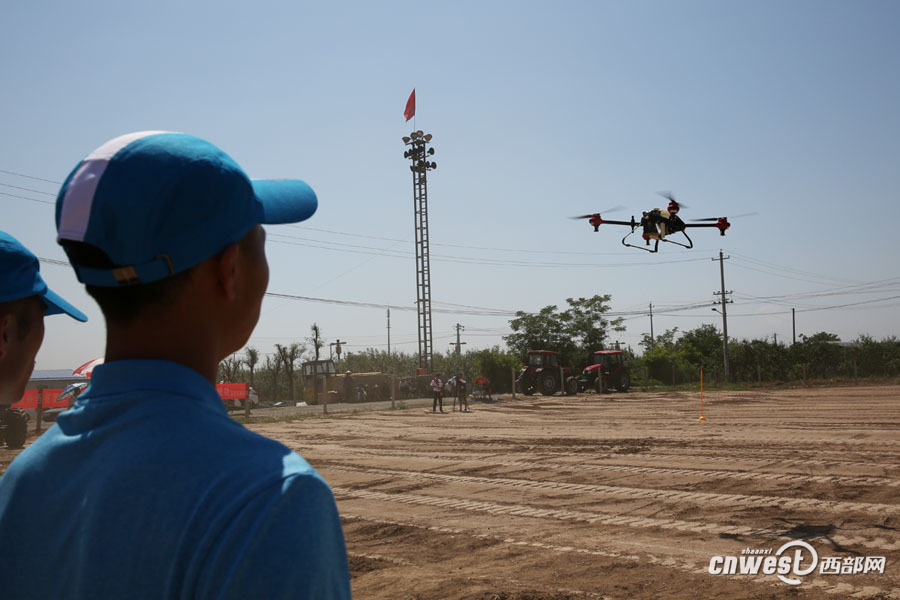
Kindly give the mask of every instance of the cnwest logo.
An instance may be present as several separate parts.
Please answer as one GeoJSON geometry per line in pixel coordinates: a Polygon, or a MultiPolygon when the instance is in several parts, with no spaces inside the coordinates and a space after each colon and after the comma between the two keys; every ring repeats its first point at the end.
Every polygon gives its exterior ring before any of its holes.
{"type": "Polygon", "coordinates": [[[708,572],[713,575],[776,575],[783,582],[790,585],[800,585],[803,580],[796,578],[811,574],[818,568],[821,575],[868,573],[872,572],[883,573],[886,563],[885,557],[824,557],[820,559],[815,549],[808,542],[798,540],[789,542],[780,547],[773,555],[771,549],[763,550],[744,550],[740,556],[713,556],[710,560],[708,572]]]}

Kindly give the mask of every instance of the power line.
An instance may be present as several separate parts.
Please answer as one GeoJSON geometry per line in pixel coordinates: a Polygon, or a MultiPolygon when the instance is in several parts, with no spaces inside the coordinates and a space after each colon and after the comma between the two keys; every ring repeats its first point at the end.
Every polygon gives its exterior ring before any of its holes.
{"type": "MultiPolygon", "coordinates": [[[[859,306],[900,299],[900,295],[896,296],[843,304],[801,309],[796,309],[796,313],[807,312],[813,312],[827,310],[833,310],[859,306]]],[[[766,317],[792,314],[790,310],[773,312],[763,313],[743,313],[739,314],[731,313],[727,314],[729,318],[738,317],[766,317]]],[[[702,315],[676,315],[680,317],[709,318],[708,316],[702,315]]],[[[668,314],[654,312],[654,316],[662,315],[663,316],[677,316],[668,314]]],[[[887,308],[885,307],[872,307],[875,308],[887,308]]]]}
{"type": "MultiPolygon", "coordinates": [[[[596,263],[546,262],[538,262],[475,258],[451,255],[431,255],[432,259],[444,262],[475,265],[545,268],[607,268],[647,266],[705,261],[705,258],[682,259],[662,261],[615,263],[603,264],[596,263]]],[[[282,234],[272,234],[268,237],[270,242],[348,253],[369,255],[373,253],[347,248],[357,248],[373,250],[382,256],[407,259],[413,256],[411,252],[393,250],[333,242],[326,242],[318,240],[313,240],[316,244],[289,241],[272,238],[282,234]],[[323,246],[320,244],[329,244],[336,247],[323,246]]]]}
{"type": "MultiPolygon", "coordinates": [[[[434,255],[436,260],[461,264],[496,266],[519,266],[543,268],[585,267],[606,268],[640,266],[650,266],[702,261],[706,259],[680,259],[663,261],[608,263],[610,264],[542,262],[490,259],[448,255],[440,256],[434,255]]],[[[414,253],[390,248],[380,248],[313,239],[270,232],[270,242],[349,253],[358,253],[374,257],[383,256],[395,258],[410,258],[414,253]],[[355,248],[362,250],[374,250],[376,254],[346,249],[355,248]],[[292,242],[271,238],[283,237],[300,241],[292,242]]],[[[595,256],[616,256],[633,255],[629,252],[608,253],[598,252],[537,250],[473,246],[469,245],[434,242],[430,245],[497,252],[595,256]]],[[[326,229],[295,225],[289,225],[295,228],[337,235],[410,244],[411,240],[350,233],[326,229]]],[[[1,169],[0,172],[59,185],[61,182],[1,169]]],[[[55,202],[40,200],[19,195],[0,192],[6,196],[55,206],[55,202]]],[[[53,196],[57,194],[0,183],[7,187],[53,196]]],[[[769,272],[742,265],[743,268],[795,280],[799,278],[769,272]]],[[[751,257],[743,256],[746,260],[762,264],[768,264],[751,257]]],[[[773,267],[804,273],[798,270],[772,265],[773,267]]],[[[343,276],[346,272],[335,278],[343,276]]]]}
{"type": "Polygon", "coordinates": [[[50,196],[55,197],[57,194],[40,190],[37,190],[13,185],[0,182],[0,186],[36,193],[42,194],[50,196]]]}
{"type": "Polygon", "coordinates": [[[62,182],[46,179],[29,175],[11,171],[4,170],[0,169],[0,173],[8,174],[17,176],[33,180],[41,181],[54,184],[61,185],[62,182]]]}
{"type": "MultiPolygon", "coordinates": [[[[573,255],[596,256],[616,256],[631,255],[631,252],[606,253],[602,252],[562,251],[473,246],[465,244],[439,243],[434,242],[430,245],[499,252],[573,255]]],[[[813,273],[773,263],[738,253],[731,252],[737,257],[760,266],[814,278],[842,282],[851,281],[830,276],[813,273]]],[[[336,235],[401,243],[411,243],[412,240],[351,233],[327,229],[291,224],[294,228],[336,235]]],[[[0,173],[58,185],[62,182],[8,170],[0,169],[0,173]]],[[[627,266],[651,264],[668,264],[674,262],[688,262],[693,259],[647,263],[625,263],[605,265],[571,265],[574,266],[627,266]]],[[[774,273],[742,265],[733,265],[745,269],[795,280],[803,280],[796,277],[774,273]]],[[[56,203],[28,197],[0,192],[0,195],[52,205],[56,203]]],[[[57,194],[1,183],[2,186],[53,196],[57,194]]],[[[534,263],[522,262],[521,264],[531,266],[566,266],[566,263],[534,263]]],[[[390,250],[364,246],[342,245],[386,252],[390,250]]],[[[326,242],[304,238],[294,238],[319,243],[341,244],[334,242],[326,242]]],[[[285,234],[270,233],[269,234],[292,238],[296,237],[285,234]]],[[[464,260],[473,260],[466,257],[454,257],[449,257],[464,260]]],[[[505,264],[497,260],[497,264],[505,264]]],[[[409,255],[401,255],[405,258],[409,255]]]]}
{"type": "MultiPolygon", "coordinates": [[[[518,253],[531,253],[545,255],[549,254],[570,255],[601,256],[632,256],[633,252],[595,252],[573,251],[562,251],[487,247],[459,244],[434,242],[430,245],[477,250],[518,253]]],[[[412,243],[412,240],[350,233],[333,230],[297,225],[289,225],[295,228],[337,235],[394,242],[412,243]]]]}
{"type": "Polygon", "coordinates": [[[806,271],[773,263],[738,253],[732,252],[732,254],[740,259],[749,261],[758,265],[768,267],[773,269],[780,270],[829,281],[834,281],[842,283],[853,283],[853,280],[849,280],[835,277],[828,275],[824,275],[806,271]]]}
{"type": "MultiPolygon", "coordinates": [[[[329,304],[382,309],[388,308],[405,311],[413,311],[416,307],[392,304],[372,303],[267,292],[266,296],[285,299],[329,304]]],[[[478,316],[515,317],[521,312],[527,315],[537,314],[521,311],[481,307],[443,302],[443,305],[462,307],[465,309],[461,310],[435,308],[434,311],[446,314],[478,316]]],[[[702,317],[702,315],[680,315],[674,314],[708,307],[712,304],[708,300],[680,305],[675,305],[659,311],[661,305],[655,305],[654,316],[702,317]]],[[[900,299],[899,295],[895,296],[829,306],[799,309],[795,312],[810,312],[859,306],[900,299]]],[[[603,314],[604,318],[616,318],[621,317],[628,320],[649,315],[648,310],[633,310],[631,311],[610,311],[603,314]]],[[[731,317],[754,317],[789,314],[790,310],[762,314],[756,313],[730,314],[731,317]]],[[[69,263],[61,260],[38,257],[41,262],[58,266],[68,267],[69,263]]],[[[490,336],[496,334],[486,333],[481,335],[490,336]]],[[[495,335],[504,335],[502,332],[495,335]]]]}
{"type": "MultiPolygon", "coordinates": [[[[825,281],[834,282],[835,280],[819,280],[804,278],[793,275],[775,273],[762,269],[739,264],[732,264],[737,268],[761,273],[775,277],[796,281],[821,285],[825,281]]],[[[844,281],[846,280],[836,280],[838,281],[844,281]]]]}
{"type": "Polygon", "coordinates": [[[796,312],[811,312],[851,307],[887,301],[900,299],[900,295],[891,297],[869,300],[839,305],[835,305],[824,307],[813,308],[797,310],[796,312]]]}
{"type": "MultiPolygon", "coordinates": [[[[532,253],[544,255],[550,254],[567,255],[602,256],[615,256],[632,255],[629,252],[604,253],[600,252],[566,251],[538,250],[472,246],[463,244],[441,243],[434,243],[430,245],[477,250],[518,253],[532,253]]],[[[326,229],[289,224],[289,226],[301,229],[336,235],[401,243],[412,243],[412,240],[350,233],[326,229]]],[[[61,185],[61,182],[10,171],[0,169],[0,173],[4,173],[39,181],[61,185]]],[[[53,196],[58,194],[14,186],[9,184],[0,184],[9,187],[53,196]]],[[[10,194],[3,194],[12,197],[55,205],[55,202],[48,202],[10,194]]],[[[314,241],[320,243],[331,243],[305,238],[295,238],[301,240],[314,241]]],[[[279,235],[285,237],[293,237],[286,234],[277,234],[271,231],[269,235],[279,235]]],[[[369,247],[362,248],[377,249],[369,247]]]]}
{"type": "Polygon", "coordinates": [[[852,285],[807,292],[762,297],[744,293],[745,296],[759,301],[770,301],[775,303],[787,301],[788,302],[803,298],[831,297],[835,296],[855,294],[868,294],[892,290],[900,285],[900,278],[889,278],[886,279],[852,285]]]}
{"type": "MultiPolygon", "coordinates": [[[[405,311],[412,311],[417,310],[415,306],[410,306],[352,301],[311,297],[271,292],[266,292],[266,296],[278,298],[311,302],[367,308],[390,309],[405,311]]],[[[499,311],[493,309],[477,310],[462,310],[440,309],[433,309],[435,312],[458,315],[485,316],[515,316],[515,313],[499,311]]]]}
{"type": "Polygon", "coordinates": [[[0,195],[8,196],[9,197],[27,200],[34,202],[39,203],[50,205],[55,205],[55,202],[38,199],[26,197],[24,196],[2,192],[0,192],[0,195]]]}

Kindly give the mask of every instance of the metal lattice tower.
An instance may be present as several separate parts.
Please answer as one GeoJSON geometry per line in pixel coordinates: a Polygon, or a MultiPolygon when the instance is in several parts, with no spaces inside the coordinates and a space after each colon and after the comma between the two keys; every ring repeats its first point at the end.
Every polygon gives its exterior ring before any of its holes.
{"type": "Polygon", "coordinates": [[[413,175],[414,215],[416,254],[419,367],[432,372],[433,345],[431,299],[429,226],[428,228],[427,172],[436,168],[437,164],[428,160],[434,153],[434,149],[427,147],[433,136],[419,130],[402,139],[408,147],[403,156],[411,160],[410,169],[413,175]]]}

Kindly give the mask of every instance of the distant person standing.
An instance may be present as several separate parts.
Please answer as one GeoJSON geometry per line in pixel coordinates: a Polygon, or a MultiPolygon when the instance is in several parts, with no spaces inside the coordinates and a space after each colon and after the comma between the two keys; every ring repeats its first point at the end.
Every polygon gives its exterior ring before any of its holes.
{"type": "Polygon", "coordinates": [[[471,412],[469,409],[467,397],[467,381],[463,378],[461,374],[457,374],[455,379],[456,383],[455,384],[458,403],[460,412],[471,412]]]}
{"type": "Polygon", "coordinates": [[[436,373],[431,382],[431,389],[433,393],[433,408],[432,412],[436,412],[436,410],[440,405],[440,412],[443,413],[442,394],[443,384],[440,378],[440,373],[436,373]]]}
{"type": "Polygon", "coordinates": [[[354,397],[354,387],[352,378],[351,371],[347,370],[345,374],[343,380],[343,401],[347,403],[352,402],[354,397]]]}
{"type": "Polygon", "coordinates": [[[448,379],[444,387],[444,391],[445,395],[449,395],[453,400],[452,407],[452,411],[455,412],[457,403],[456,390],[456,382],[457,376],[455,375],[448,379]]]}

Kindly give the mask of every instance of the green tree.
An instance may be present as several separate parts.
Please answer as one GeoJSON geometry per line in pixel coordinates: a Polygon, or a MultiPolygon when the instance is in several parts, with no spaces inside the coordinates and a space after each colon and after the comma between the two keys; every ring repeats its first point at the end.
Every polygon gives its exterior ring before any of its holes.
{"type": "Polygon", "coordinates": [[[676,341],[675,339],[678,331],[677,326],[653,338],[649,334],[645,333],[642,335],[642,339],[639,345],[643,347],[646,352],[658,345],[670,347],[675,345],[676,341]]]}
{"type": "Polygon", "coordinates": [[[341,370],[349,370],[355,373],[374,372],[381,372],[392,376],[405,377],[414,374],[419,360],[416,355],[405,353],[401,351],[393,351],[389,354],[384,350],[372,348],[366,348],[365,350],[345,353],[341,364],[341,370]]]}
{"type": "Polygon", "coordinates": [[[789,350],[782,344],[777,344],[766,339],[754,339],[737,342],[733,341],[729,346],[731,376],[734,381],[752,381],[756,382],[785,380],[789,379],[792,370],[789,355],[789,350]]]}
{"type": "Polygon", "coordinates": [[[279,400],[284,397],[283,391],[280,383],[280,377],[283,367],[282,362],[280,358],[267,355],[265,359],[264,366],[261,374],[260,397],[274,402],[279,400]]]}
{"type": "Polygon", "coordinates": [[[722,353],[723,349],[722,336],[716,327],[710,324],[705,324],[695,329],[684,332],[678,342],[683,352],[685,360],[691,364],[698,367],[702,365],[710,366],[719,364],[723,362],[722,353]]]}
{"type": "Polygon", "coordinates": [[[543,308],[537,314],[531,314],[521,311],[516,311],[516,317],[510,321],[510,327],[514,333],[504,337],[508,347],[523,361],[528,350],[536,350],[540,349],[561,351],[565,346],[573,345],[565,332],[561,320],[560,314],[554,304],[543,308]]]}
{"type": "Polygon", "coordinates": [[[288,386],[291,403],[296,402],[294,371],[295,363],[300,356],[305,351],[305,347],[297,343],[293,343],[288,346],[284,346],[280,344],[276,344],[276,355],[281,362],[288,379],[288,386]]]}
{"type": "Polygon", "coordinates": [[[241,365],[242,361],[233,355],[228,357],[219,364],[219,379],[223,381],[231,383],[239,381],[241,378],[241,365]]]}
{"type": "Polygon", "coordinates": [[[839,339],[837,335],[825,332],[819,332],[811,336],[801,335],[801,342],[791,346],[791,352],[794,364],[801,371],[794,376],[802,376],[802,367],[806,365],[806,378],[830,378],[836,375],[836,369],[839,365],[843,349],[838,345],[839,339]]]}
{"type": "Polygon", "coordinates": [[[259,351],[254,347],[248,345],[245,349],[245,355],[244,362],[247,366],[249,371],[250,386],[255,388],[254,383],[255,368],[259,361],[259,351]]]}
{"type": "Polygon", "coordinates": [[[560,312],[556,305],[546,306],[535,314],[519,311],[509,324],[513,332],[504,338],[509,349],[524,362],[528,350],[549,350],[558,352],[564,365],[579,369],[587,363],[589,355],[594,351],[602,349],[609,336],[610,331],[624,331],[621,318],[609,319],[603,315],[611,309],[608,305],[611,295],[596,295],[590,298],[567,299],[568,308],[560,312]]]}
{"type": "Polygon", "coordinates": [[[700,366],[704,366],[708,376],[716,372],[722,363],[722,338],[714,326],[704,325],[693,330],[683,332],[679,338],[678,328],[669,329],[652,339],[648,334],[644,334],[640,344],[644,349],[643,355],[634,361],[638,372],[646,372],[648,379],[668,384],[675,384],[699,380],[700,366]]]}
{"type": "Polygon", "coordinates": [[[596,295],[590,298],[566,299],[570,307],[560,314],[560,319],[563,324],[565,333],[587,354],[605,347],[610,331],[621,332],[625,331],[622,318],[610,319],[604,316],[610,309],[611,295],[596,295]]]}
{"type": "Polygon", "coordinates": [[[321,328],[315,323],[313,323],[310,328],[311,334],[307,339],[312,345],[314,353],[314,360],[320,360],[320,351],[325,344],[325,342],[322,336],[321,328]]]}
{"type": "Polygon", "coordinates": [[[876,342],[871,336],[861,335],[854,342],[850,350],[850,369],[853,370],[852,361],[856,361],[857,375],[861,377],[882,376],[895,376],[900,375],[900,340],[892,336],[876,342]]]}
{"type": "Polygon", "coordinates": [[[512,373],[518,370],[521,363],[520,359],[515,353],[501,350],[498,345],[488,349],[476,351],[466,354],[471,356],[474,362],[474,370],[466,375],[486,376],[491,383],[493,392],[503,393],[512,392],[512,373]]]}

